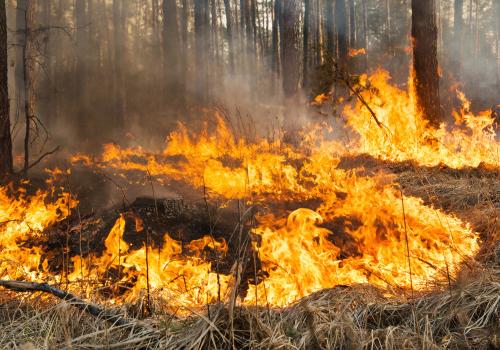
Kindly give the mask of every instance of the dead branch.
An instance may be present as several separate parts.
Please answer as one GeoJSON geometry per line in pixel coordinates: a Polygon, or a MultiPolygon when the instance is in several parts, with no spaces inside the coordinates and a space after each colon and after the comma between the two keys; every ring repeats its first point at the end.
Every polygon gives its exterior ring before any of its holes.
{"type": "Polygon", "coordinates": [[[34,167],[40,163],[43,159],[55,153],[60,150],[60,146],[58,146],[53,149],[53,150],[46,152],[43,154],[36,160],[25,168],[24,168],[16,174],[23,172],[24,172],[34,167]]]}
{"type": "Polygon", "coordinates": [[[73,306],[95,317],[100,317],[106,321],[118,326],[127,326],[132,324],[132,322],[108,310],[106,310],[101,306],[87,302],[68,292],[63,291],[46,283],[41,283],[11,280],[0,280],[0,286],[13,291],[20,292],[42,292],[52,294],[58,298],[69,302],[73,306]]]}
{"type": "Polygon", "coordinates": [[[351,83],[350,79],[349,74],[340,68],[336,62],[332,62],[338,79],[342,81],[347,87],[355,96],[367,109],[376,123],[379,128],[389,130],[378,118],[374,111],[358,90],[355,89],[351,83]]]}

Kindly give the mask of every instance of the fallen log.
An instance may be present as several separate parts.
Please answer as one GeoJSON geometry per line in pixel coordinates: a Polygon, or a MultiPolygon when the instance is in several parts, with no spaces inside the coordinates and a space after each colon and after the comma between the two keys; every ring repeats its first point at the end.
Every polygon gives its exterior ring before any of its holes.
{"type": "Polygon", "coordinates": [[[54,287],[46,283],[41,283],[11,280],[0,280],[0,286],[13,291],[20,292],[42,292],[52,294],[58,298],[69,302],[73,306],[95,317],[100,317],[106,321],[118,326],[127,326],[132,324],[132,322],[98,305],[84,301],[73,294],[54,287]]]}

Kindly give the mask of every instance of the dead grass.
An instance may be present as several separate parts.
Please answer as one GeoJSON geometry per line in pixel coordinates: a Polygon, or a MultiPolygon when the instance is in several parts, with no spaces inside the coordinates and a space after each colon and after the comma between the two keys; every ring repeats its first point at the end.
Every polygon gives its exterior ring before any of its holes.
{"type": "Polygon", "coordinates": [[[237,307],[234,311],[234,333],[230,332],[230,319],[227,305],[211,305],[209,310],[198,310],[186,319],[158,313],[153,317],[122,327],[113,326],[100,319],[89,316],[64,302],[60,303],[53,300],[29,299],[5,302],[0,309],[0,348],[5,349],[244,349],[463,349],[492,349],[500,347],[500,270],[490,269],[486,270],[477,267],[461,274],[449,289],[445,284],[432,292],[412,297],[385,298],[382,291],[368,285],[346,287],[342,286],[321,291],[301,300],[289,308],[273,309],[250,307],[237,307]]]}
{"type": "Polygon", "coordinates": [[[87,315],[65,302],[37,295],[24,296],[0,291],[0,320],[0,349],[7,349],[215,349],[461,349],[500,349],[500,178],[490,173],[484,176],[475,172],[461,174],[433,169],[410,169],[398,172],[398,181],[403,187],[405,194],[420,197],[427,203],[445,210],[470,223],[482,236],[482,249],[475,261],[468,261],[454,281],[437,282],[427,293],[386,296],[385,292],[370,285],[342,286],[318,292],[297,302],[288,308],[272,309],[261,307],[236,307],[231,315],[226,304],[211,305],[201,310],[191,310],[191,317],[180,317],[167,313],[162,300],[153,300],[154,315],[138,321],[141,305],[122,305],[119,311],[134,321],[123,327],[114,326],[101,319],[87,315]]]}

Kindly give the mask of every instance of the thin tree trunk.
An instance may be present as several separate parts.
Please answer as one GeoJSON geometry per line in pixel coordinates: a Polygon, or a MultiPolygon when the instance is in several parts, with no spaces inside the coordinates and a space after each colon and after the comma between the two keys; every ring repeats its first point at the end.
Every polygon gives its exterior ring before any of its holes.
{"type": "Polygon", "coordinates": [[[165,61],[164,66],[165,70],[164,75],[166,83],[166,90],[169,102],[176,107],[180,107],[180,100],[185,95],[183,89],[184,89],[179,78],[179,58],[180,49],[179,42],[180,40],[177,16],[177,4],[175,0],[163,0],[163,45],[165,61]]]}
{"type": "Polygon", "coordinates": [[[124,32],[125,28],[125,12],[126,1],[113,0],[113,42],[114,51],[113,49],[114,70],[113,68],[115,99],[115,119],[118,130],[123,128],[126,118],[126,96],[123,71],[126,53],[124,32]]]}
{"type": "Polygon", "coordinates": [[[25,123],[24,154],[24,176],[27,176],[29,165],[29,150],[31,135],[31,128],[36,118],[35,113],[35,84],[36,86],[35,68],[36,60],[34,46],[35,35],[33,31],[35,27],[35,4],[34,0],[27,0],[25,14],[25,39],[23,49],[24,82],[24,89],[25,103],[24,107],[25,123]]]}
{"type": "Polygon", "coordinates": [[[304,16],[303,27],[303,87],[306,91],[309,87],[310,54],[309,50],[310,46],[310,32],[312,12],[311,5],[311,0],[305,0],[304,16]]]}
{"type": "Polygon", "coordinates": [[[8,176],[12,174],[13,170],[12,145],[10,126],[10,117],[8,89],[8,62],[7,39],[7,22],[5,1],[0,1],[0,181],[3,183],[8,176]]]}
{"type": "Polygon", "coordinates": [[[496,1],[495,4],[494,21],[496,28],[496,44],[497,64],[497,88],[500,93],[500,1],[496,1]]]}
{"type": "Polygon", "coordinates": [[[455,0],[454,5],[454,35],[452,49],[453,47],[453,56],[456,61],[454,65],[455,67],[455,75],[458,80],[461,76],[462,66],[462,51],[463,29],[463,0],[455,0]]]}
{"type": "Polygon", "coordinates": [[[331,58],[335,59],[337,58],[335,42],[335,29],[334,16],[333,7],[334,1],[325,0],[325,12],[324,17],[325,15],[326,47],[327,53],[331,58]]]}
{"type": "Polygon", "coordinates": [[[233,30],[233,19],[231,7],[230,0],[224,0],[224,4],[226,19],[226,30],[228,46],[228,56],[230,71],[232,74],[234,71],[234,53],[233,30]]]}
{"type": "Polygon", "coordinates": [[[356,18],[355,5],[355,1],[353,0],[349,0],[349,17],[350,33],[349,37],[350,41],[349,43],[350,47],[354,48],[357,47],[356,26],[356,18]]]}
{"type": "Polygon", "coordinates": [[[283,75],[283,88],[285,97],[289,98],[295,96],[297,92],[299,76],[298,71],[298,35],[297,31],[298,19],[297,6],[298,8],[297,0],[286,0],[283,6],[282,19],[283,17],[283,37],[282,35],[283,47],[282,67],[283,75]]]}
{"type": "Polygon", "coordinates": [[[76,106],[77,110],[76,114],[77,122],[79,129],[79,136],[84,139],[87,135],[88,119],[87,111],[88,107],[87,95],[88,91],[87,83],[88,79],[88,69],[87,60],[91,58],[88,54],[89,47],[88,42],[89,36],[88,31],[89,24],[87,20],[86,6],[89,2],[85,0],[76,0],[75,5],[76,33],[76,55],[75,78],[74,95],[77,100],[76,106]]]}
{"type": "Polygon", "coordinates": [[[349,30],[347,21],[346,12],[346,5],[345,0],[336,0],[335,5],[335,19],[337,32],[338,58],[338,64],[343,70],[347,69],[348,55],[348,46],[347,35],[349,30]]]}
{"type": "Polygon", "coordinates": [[[439,81],[437,51],[437,30],[436,23],[435,4],[434,0],[412,0],[412,27],[413,49],[413,66],[415,74],[415,83],[417,103],[417,107],[432,127],[438,127],[442,119],[441,114],[439,91],[439,81]]]}
{"type": "Polygon", "coordinates": [[[26,96],[25,95],[25,88],[24,84],[25,80],[24,61],[24,53],[26,42],[26,12],[28,4],[27,5],[28,0],[17,0],[16,15],[16,46],[15,81],[16,90],[15,92],[17,108],[16,109],[16,113],[19,118],[25,119],[26,117],[24,110],[26,96]]]}
{"type": "Polygon", "coordinates": [[[365,50],[364,61],[363,60],[364,66],[364,70],[368,70],[368,33],[367,4],[367,0],[361,0],[362,4],[362,29],[363,33],[362,38],[362,45],[365,50]]]}
{"type": "Polygon", "coordinates": [[[207,57],[206,31],[207,23],[206,19],[207,13],[206,0],[194,0],[194,13],[195,45],[196,49],[195,52],[197,76],[199,81],[198,85],[199,101],[203,104],[208,100],[208,86],[206,61],[207,57]]]}

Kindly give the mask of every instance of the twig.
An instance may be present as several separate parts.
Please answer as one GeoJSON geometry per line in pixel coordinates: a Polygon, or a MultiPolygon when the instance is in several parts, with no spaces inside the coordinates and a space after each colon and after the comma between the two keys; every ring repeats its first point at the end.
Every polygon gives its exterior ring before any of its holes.
{"type": "Polygon", "coordinates": [[[15,174],[20,174],[20,173],[30,169],[39,164],[42,160],[48,156],[53,154],[60,150],[60,146],[58,146],[53,149],[53,150],[46,152],[40,156],[37,160],[32,163],[25,168],[22,169],[22,171],[19,171],[15,174]]]}
{"type": "Polygon", "coordinates": [[[46,283],[41,283],[11,280],[0,280],[0,286],[13,291],[20,292],[42,292],[51,294],[60,299],[70,302],[71,305],[93,316],[101,317],[106,321],[118,326],[124,326],[131,325],[132,322],[122,317],[104,309],[104,308],[98,305],[84,301],[71,293],[63,291],[46,283]]]}

